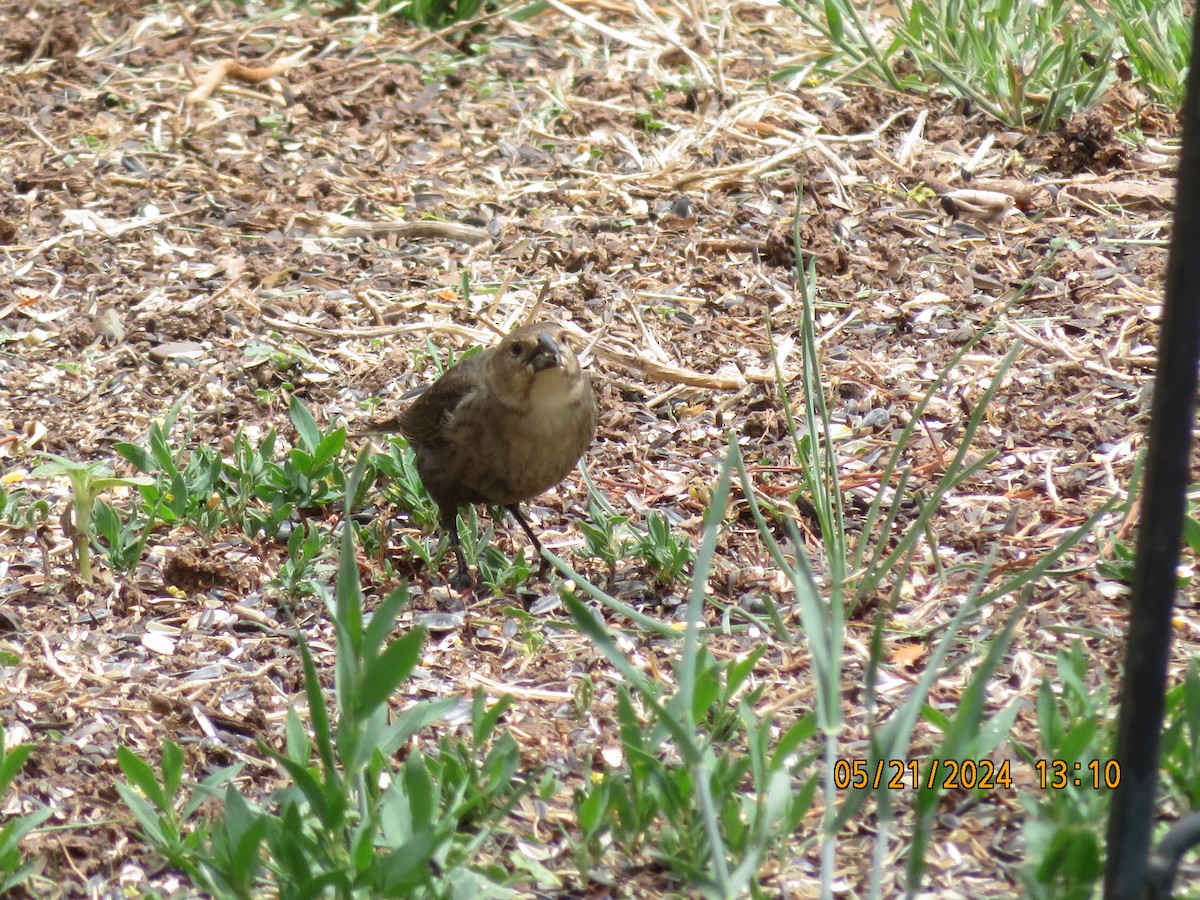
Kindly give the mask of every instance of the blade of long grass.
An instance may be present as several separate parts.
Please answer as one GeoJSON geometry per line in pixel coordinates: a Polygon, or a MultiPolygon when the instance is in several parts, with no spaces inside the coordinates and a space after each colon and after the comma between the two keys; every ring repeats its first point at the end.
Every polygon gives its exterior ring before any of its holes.
{"type": "MultiPolygon", "coordinates": [[[[686,625],[679,677],[679,692],[685,704],[690,708],[695,694],[697,673],[698,653],[705,601],[708,594],[708,579],[712,571],[716,550],[717,539],[722,528],[730,490],[731,472],[736,455],[732,449],[721,464],[716,485],[710,497],[709,504],[704,516],[704,523],[700,546],[696,555],[688,605],[686,625]]],[[[736,436],[731,431],[727,441],[733,447],[736,443],[736,436]]]]}
{"type": "MultiPolygon", "coordinates": [[[[943,677],[942,666],[965,622],[978,608],[971,602],[982,590],[998,549],[994,547],[991,554],[982,566],[968,593],[946,626],[947,631],[937,643],[916,683],[885,724],[871,731],[871,752],[869,764],[880,760],[903,759],[907,757],[912,732],[920,716],[921,709],[930,690],[939,677],[943,677]]],[[[837,828],[844,827],[872,792],[869,787],[849,790],[837,812],[837,828]]]]}
{"type": "Polygon", "coordinates": [[[973,408],[954,457],[946,467],[946,471],[935,486],[933,494],[918,516],[916,524],[912,525],[898,544],[880,563],[876,569],[866,571],[855,592],[859,597],[868,596],[875,591],[880,581],[890,572],[893,561],[907,551],[907,543],[918,539],[944,497],[959,484],[991,462],[995,454],[988,454],[971,464],[964,466],[963,462],[970,451],[974,436],[981,424],[988,407],[1002,383],[1005,375],[1024,346],[1022,342],[1016,341],[1000,362],[983,395],[973,408]]]}
{"type": "Polygon", "coordinates": [[[598,588],[577,572],[567,563],[545,547],[542,553],[560,573],[578,588],[608,608],[625,617],[647,631],[661,637],[682,638],[682,633],[672,625],[645,614],[615,598],[598,588]]]}

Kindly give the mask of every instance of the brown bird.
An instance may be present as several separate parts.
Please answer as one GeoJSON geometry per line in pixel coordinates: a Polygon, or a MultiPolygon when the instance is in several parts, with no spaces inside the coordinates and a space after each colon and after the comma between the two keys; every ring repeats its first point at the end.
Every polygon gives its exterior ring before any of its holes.
{"type": "MultiPolygon", "coordinates": [[[[484,503],[507,507],[541,555],[543,547],[517,505],[557,485],[576,464],[593,439],[596,421],[596,403],[590,381],[557,324],[542,322],[518,327],[494,347],[470,356],[451,367],[388,426],[406,436],[416,454],[417,473],[440,510],[440,525],[448,533],[459,568],[451,581],[458,587],[471,582],[460,543],[457,527],[457,509],[464,504],[484,503]]],[[[543,557],[542,570],[549,564],[543,557]]]]}

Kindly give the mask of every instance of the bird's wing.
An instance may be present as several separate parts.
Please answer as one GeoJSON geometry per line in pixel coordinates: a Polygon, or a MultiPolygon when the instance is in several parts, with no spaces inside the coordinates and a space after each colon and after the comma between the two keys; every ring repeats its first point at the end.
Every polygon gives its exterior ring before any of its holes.
{"type": "Polygon", "coordinates": [[[482,373],[481,354],[474,354],[447,370],[442,377],[416,398],[395,420],[396,429],[413,443],[427,445],[446,442],[445,426],[460,403],[471,393],[481,387],[482,373]]]}

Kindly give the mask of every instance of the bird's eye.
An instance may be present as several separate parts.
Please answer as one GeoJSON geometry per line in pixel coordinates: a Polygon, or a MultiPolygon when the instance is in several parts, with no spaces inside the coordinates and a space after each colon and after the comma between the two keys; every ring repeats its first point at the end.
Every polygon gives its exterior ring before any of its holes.
{"type": "Polygon", "coordinates": [[[524,352],[522,345],[518,342],[514,342],[510,347],[510,353],[513,357],[518,358],[522,356],[524,352]]]}

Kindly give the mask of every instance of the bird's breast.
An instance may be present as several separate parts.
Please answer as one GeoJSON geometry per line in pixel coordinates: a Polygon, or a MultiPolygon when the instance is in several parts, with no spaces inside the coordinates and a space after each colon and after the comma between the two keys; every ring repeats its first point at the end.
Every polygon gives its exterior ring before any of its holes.
{"type": "Polygon", "coordinates": [[[569,473],[591,442],[595,423],[594,401],[585,381],[582,390],[532,393],[522,412],[469,402],[460,406],[447,432],[453,436],[454,446],[441,456],[442,476],[451,475],[475,501],[506,505],[531,498],[555,485],[569,473]]]}

